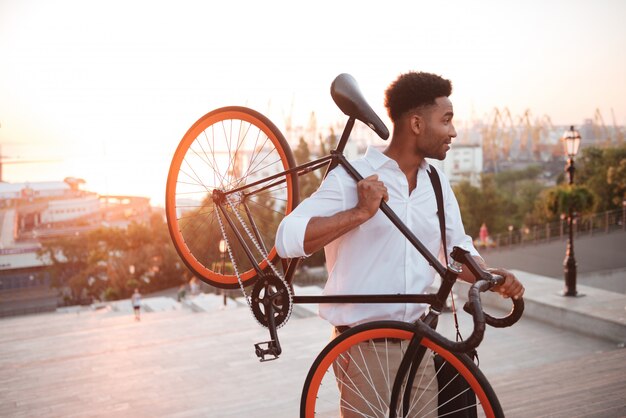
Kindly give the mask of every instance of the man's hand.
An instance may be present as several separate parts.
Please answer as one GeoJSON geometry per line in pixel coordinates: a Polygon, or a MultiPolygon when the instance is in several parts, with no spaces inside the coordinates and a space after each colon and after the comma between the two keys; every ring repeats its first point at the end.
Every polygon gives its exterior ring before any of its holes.
{"type": "Polygon", "coordinates": [[[327,217],[312,217],[307,225],[304,239],[303,248],[306,254],[310,254],[322,248],[329,243],[362,224],[375,215],[379,207],[382,200],[388,201],[387,187],[379,180],[377,175],[371,175],[357,183],[358,202],[356,206],[327,217]]]}
{"type": "Polygon", "coordinates": [[[493,288],[492,290],[499,293],[506,298],[512,297],[514,299],[518,299],[522,297],[524,293],[524,287],[520,281],[516,278],[514,274],[504,269],[500,268],[489,268],[488,271],[490,272],[504,277],[505,279],[504,283],[501,285],[493,288]]]}
{"type": "Polygon", "coordinates": [[[369,219],[375,215],[380,206],[381,200],[388,201],[389,197],[387,189],[383,182],[378,180],[378,175],[374,174],[367,177],[357,183],[358,202],[355,209],[359,211],[365,220],[369,219]]]}

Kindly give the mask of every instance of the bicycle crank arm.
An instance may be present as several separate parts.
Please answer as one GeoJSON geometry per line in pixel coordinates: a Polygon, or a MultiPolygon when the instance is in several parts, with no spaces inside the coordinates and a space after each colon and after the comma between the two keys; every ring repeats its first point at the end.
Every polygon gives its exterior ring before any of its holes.
{"type": "Polygon", "coordinates": [[[270,341],[255,343],[255,354],[260,358],[260,362],[275,360],[278,358],[282,351],[278,338],[274,316],[274,309],[271,303],[266,305],[267,312],[268,326],[270,333],[270,341]],[[267,348],[262,348],[261,344],[267,344],[267,348]],[[274,356],[271,358],[265,358],[265,356],[274,356]]]}

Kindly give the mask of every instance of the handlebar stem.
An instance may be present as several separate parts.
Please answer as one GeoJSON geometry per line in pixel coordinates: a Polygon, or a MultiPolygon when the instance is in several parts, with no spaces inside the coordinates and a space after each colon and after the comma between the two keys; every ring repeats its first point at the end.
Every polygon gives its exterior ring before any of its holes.
{"type": "Polygon", "coordinates": [[[467,266],[476,279],[476,281],[481,280],[485,280],[490,281],[492,277],[490,273],[482,269],[478,264],[472,255],[466,250],[462,248],[455,246],[451,254],[451,258],[456,262],[467,266]]]}

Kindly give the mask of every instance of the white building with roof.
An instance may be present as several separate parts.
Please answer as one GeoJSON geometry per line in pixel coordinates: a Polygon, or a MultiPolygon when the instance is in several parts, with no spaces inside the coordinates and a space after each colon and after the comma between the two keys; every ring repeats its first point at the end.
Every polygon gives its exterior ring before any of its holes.
{"type": "Polygon", "coordinates": [[[50,200],[46,209],[41,212],[41,223],[53,223],[66,221],[98,213],[100,209],[100,198],[95,194],[89,194],[84,196],[70,199],[50,200]]]}
{"type": "Polygon", "coordinates": [[[481,175],[483,168],[483,156],[482,147],[477,144],[456,144],[453,142],[451,148],[447,153],[446,158],[442,161],[429,159],[429,162],[443,171],[452,185],[465,181],[469,181],[472,186],[480,187],[481,175]]]}
{"type": "Polygon", "coordinates": [[[81,179],[67,178],[63,181],[34,182],[18,183],[0,183],[0,208],[17,209],[16,222],[21,230],[43,224],[51,224],[81,218],[85,216],[97,214],[100,209],[100,200],[97,194],[79,190],[79,185],[85,182],[81,179]]]}

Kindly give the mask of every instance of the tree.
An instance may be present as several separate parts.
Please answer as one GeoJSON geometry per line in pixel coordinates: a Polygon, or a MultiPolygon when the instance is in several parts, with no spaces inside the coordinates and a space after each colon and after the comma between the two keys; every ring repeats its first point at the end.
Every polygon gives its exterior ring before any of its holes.
{"type": "Polygon", "coordinates": [[[577,212],[583,216],[594,211],[603,211],[621,208],[626,196],[626,145],[611,148],[601,148],[591,147],[583,149],[577,163],[575,187],[570,187],[564,183],[566,176],[559,176],[560,185],[556,187],[547,187],[541,176],[543,169],[538,166],[531,166],[525,169],[500,172],[496,174],[482,174],[480,188],[471,186],[468,182],[462,182],[454,187],[461,211],[467,233],[475,237],[482,222],[486,222],[492,234],[503,233],[510,224],[516,228],[553,221],[566,212],[571,203],[577,212]]]}
{"type": "MultiPolygon", "coordinates": [[[[315,171],[311,171],[303,175],[299,176],[298,181],[301,201],[309,196],[316,191],[320,184],[320,177],[318,174],[319,169],[315,171]]],[[[305,137],[300,137],[298,145],[294,152],[294,156],[298,165],[300,165],[311,161],[311,155],[308,144],[304,138],[305,137]]]]}
{"type": "Polygon", "coordinates": [[[535,203],[541,194],[546,188],[545,185],[535,180],[521,180],[517,186],[517,192],[512,198],[512,202],[515,208],[515,214],[513,215],[511,224],[516,226],[527,225],[533,225],[544,222],[536,218],[534,210],[535,206],[535,203]]]}
{"type": "Polygon", "coordinates": [[[626,144],[621,146],[608,148],[588,147],[583,149],[580,156],[576,161],[576,183],[585,186],[596,195],[597,209],[599,211],[618,209],[622,207],[622,203],[626,195],[626,144]]]}
{"type": "Polygon", "coordinates": [[[512,195],[516,194],[517,185],[521,182],[526,181],[536,181],[542,171],[541,167],[537,165],[532,165],[524,169],[503,171],[495,174],[495,180],[497,188],[505,192],[508,191],[512,195]]]}
{"type": "Polygon", "coordinates": [[[542,211],[546,217],[546,221],[555,221],[563,214],[567,214],[570,209],[578,214],[585,215],[593,212],[595,205],[595,197],[591,191],[585,186],[568,185],[562,184],[549,189],[545,190],[541,199],[537,202],[539,211],[542,211]]]}
{"type": "MultiPolygon", "coordinates": [[[[494,175],[497,191],[506,204],[501,211],[508,214],[507,219],[507,225],[503,225],[505,228],[511,225],[518,228],[522,226],[537,223],[536,216],[534,212],[535,201],[539,195],[546,187],[540,178],[543,170],[539,165],[532,165],[524,169],[503,171],[494,175]]],[[[505,232],[504,228],[493,232],[505,232]]]]}
{"type": "Polygon", "coordinates": [[[38,254],[39,258],[49,263],[49,271],[52,278],[52,286],[61,289],[69,289],[68,302],[76,303],[84,299],[109,299],[129,296],[136,286],[146,293],[179,285],[186,275],[186,271],[179,260],[168,234],[166,223],[161,215],[153,215],[148,224],[131,223],[127,229],[102,228],[80,235],[55,238],[44,241],[38,254]]]}
{"type": "Polygon", "coordinates": [[[467,234],[474,237],[478,235],[481,225],[485,222],[492,234],[496,233],[503,232],[511,222],[511,214],[515,213],[514,206],[510,201],[504,198],[502,193],[497,187],[496,177],[492,173],[482,175],[480,188],[473,186],[467,181],[463,181],[455,186],[454,190],[461,212],[465,228],[467,234]]]}
{"type": "Polygon", "coordinates": [[[611,201],[614,207],[618,207],[622,206],[624,201],[626,201],[626,158],[622,158],[617,165],[609,167],[607,171],[607,182],[611,190],[611,201]]]}
{"type": "Polygon", "coordinates": [[[326,140],[320,136],[320,155],[324,156],[330,154],[330,151],[335,149],[337,145],[339,139],[336,134],[333,128],[331,126],[330,134],[326,140]]]}
{"type": "Polygon", "coordinates": [[[466,233],[473,236],[478,232],[481,224],[481,220],[479,214],[479,209],[481,197],[481,189],[471,185],[469,181],[463,181],[453,187],[460,209],[466,233]]]}

